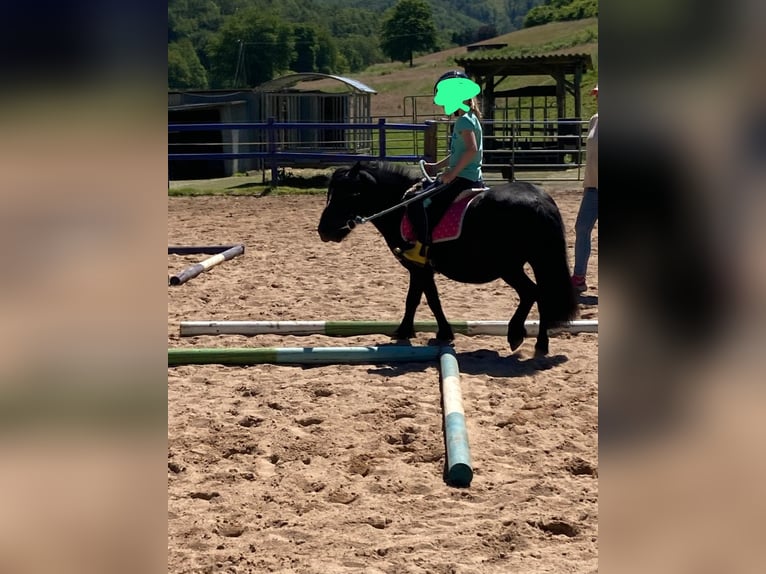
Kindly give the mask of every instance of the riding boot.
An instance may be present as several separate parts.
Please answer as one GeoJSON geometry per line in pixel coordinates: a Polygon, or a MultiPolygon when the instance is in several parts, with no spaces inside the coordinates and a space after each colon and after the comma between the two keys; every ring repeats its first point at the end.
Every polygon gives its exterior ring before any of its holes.
{"type": "Polygon", "coordinates": [[[411,262],[424,266],[428,260],[428,256],[429,246],[423,244],[419,241],[416,240],[414,246],[400,253],[402,257],[411,262]]]}

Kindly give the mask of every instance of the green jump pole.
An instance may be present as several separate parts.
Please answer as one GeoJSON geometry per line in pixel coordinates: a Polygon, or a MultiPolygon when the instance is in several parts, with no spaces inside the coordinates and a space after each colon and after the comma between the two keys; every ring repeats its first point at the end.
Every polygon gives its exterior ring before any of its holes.
{"type": "MultiPolygon", "coordinates": [[[[378,334],[391,336],[400,324],[393,321],[350,321],[181,321],[180,328],[180,336],[217,335],[258,335],[263,334],[308,335],[318,334],[337,337],[360,335],[378,334]]],[[[507,336],[508,321],[450,321],[454,333],[472,336],[479,335],[507,336]]],[[[563,332],[576,333],[598,333],[598,320],[578,320],[549,330],[549,333],[563,332]]],[[[438,327],[435,321],[416,321],[413,326],[417,332],[438,332],[438,327]]],[[[525,321],[528,336],[536,336],[539,332],[539,320],[525,321]]]]}
{"type": "Polygon", "coordinates": [[[448,482],[456,486],[466,487],[470,485],[473,475],[470,451],[460,386],[458,363],[452,347],[443,347],[440,356],[440,366],[442,386],[442,395],[446,450],[447,468],[446,477],[448,482]]]}
{"type": "Polygon", "coordinates": [[[435,346],[392,346],[344,347],[251,348],[168,348],[168,367],[191,364],[207,364],[246,365],[266,363],[287,364],[321,364],[354,363],[358,364],[392,362],[410,362],[434,360],[439,356],[440,348],[435,346]]]}

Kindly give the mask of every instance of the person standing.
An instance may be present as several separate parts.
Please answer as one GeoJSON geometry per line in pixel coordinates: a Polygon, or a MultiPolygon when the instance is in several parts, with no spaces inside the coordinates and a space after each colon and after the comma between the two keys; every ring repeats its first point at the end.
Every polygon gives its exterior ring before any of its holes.
{"type": "MultiPolygon", "coordinates": [[[[598,112],[590,118],[586,143],[586,160],[583,184],[583,193],[575,225],[575,245],[574,252],[575,258],[572,279],[572,286],[579,294],[587,290],[586,275],[588,263],[591,253],[591,238],[592,232],[598,218],[598,112]]],[[[598,100],[598,85],[591,92],[598,100]]]]}
{"type": "Polygon", "coordinates": [[[433,176],[446,167],[448,168],[440,177],[441,188],[424,200],[413,203],[408,206],[408,214],[413,225],[417,239],[414,245],[401,253],[404,258],[420,265],[426,264],[431,243],[431,232],[448,210],[450,205],[463,190],[482,186],[482,159],[483,155],[481,113],[476,96],[480,90],[479,86],[464,73],[459,71],[451,71],[442,75],[434,85],[435,103],[443,105],[447,114],[453,114],[457,117],[450,140],[450,154],[438,162],[424,164],[428,174],[433,176]]]}

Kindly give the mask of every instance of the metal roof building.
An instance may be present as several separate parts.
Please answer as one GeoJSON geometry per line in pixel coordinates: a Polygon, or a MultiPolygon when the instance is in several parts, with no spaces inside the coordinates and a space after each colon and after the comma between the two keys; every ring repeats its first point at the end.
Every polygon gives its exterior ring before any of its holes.
{"type": "MultiPolygon", "coordinates": [[[[355,79],[317,73],[296,73],[277,78],[248,90],[226,90],[174,91],[168,93],[168,123],[263,123],[272,118],[279,123],[371,123],[371,96],[378,92],[355,79]]],[[[262,128],[198,132],[194,131],[169,132],[169,153],[231,153],[264,151],[267,144],[267,136],[262,128]]],[[[370,130],[358,130],[323,128],[319,129],[280,129],[277,135],[277,143],[279,151],[334,151],[346,153],[370,153],[372,145],[372,134],[370,130]]],[[[220,160],[185,160],[171,161],[169,167],[170,179],[198,179],[227,176],[250,170],[262,169],[264,163],[258,157],[220,160]]]]}

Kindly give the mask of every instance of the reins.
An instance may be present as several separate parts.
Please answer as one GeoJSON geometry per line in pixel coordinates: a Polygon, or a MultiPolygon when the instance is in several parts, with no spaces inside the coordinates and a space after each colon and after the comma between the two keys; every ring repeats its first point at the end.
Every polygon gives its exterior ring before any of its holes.
{"type": "MultiPolygon", "coordinates": [[[[410,197],[384,210],[366,217],[356,216],[354,220],[347,222],[348,227],[352,229],[358,224],[363,224],[383,216],[416,201],[424,200],[444,188],[446,184],[440,184],[421,193],[417,193],[410,197]]],[[[416,189],[418,185],[422,185],[422,182],[414,185],[404,192],[403,197],[416,189]]]]}

